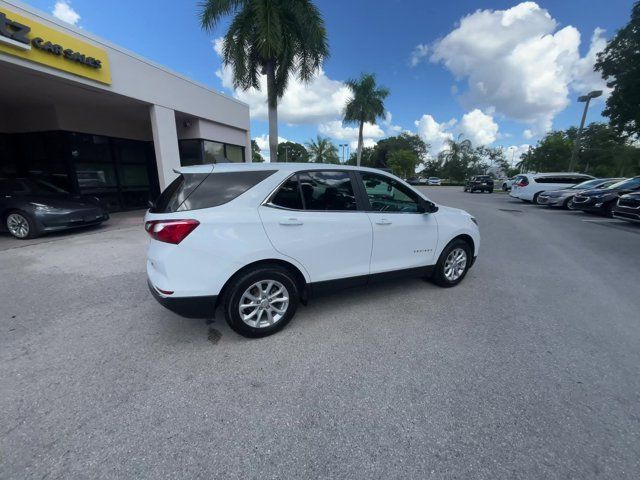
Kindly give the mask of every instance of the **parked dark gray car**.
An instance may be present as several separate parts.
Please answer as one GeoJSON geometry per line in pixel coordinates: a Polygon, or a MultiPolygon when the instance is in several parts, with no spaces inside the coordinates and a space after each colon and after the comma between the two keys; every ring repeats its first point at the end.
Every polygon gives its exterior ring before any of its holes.
{"type": "Polygon", "coordinates": [[[0,229],[7,231],[16,238],[21,239],[33,238],[48,232],[98,224],[108,219],[109,214],[96,197],[73,195],[43,180],[28,178],[0,178],[0,217],[2,221],[0,229]]]}
{"type": "Polygon", "coordinates": [[[565,189],[548,191],[544,191],[537,196],[537,205],[546,205],[550,207],[555,207],[568,208],[570,203],[575,195],[584,190],[601,189],[606,188],[611,185],[624,179],[622,178],[610,178],[606,179],[595,179],[585,181],[565,189]]]}
{"type": "Polygon", "coordinates": [[[577,210],[582,210],[587,212],[598,213],[609,217],[613,217],[613,210],[620,196],[633,192],[640,191],[640,176],[632,178],[615,183],[604,189],[585,190],[576,194],[570,203],[569,208],[577,210]]]}

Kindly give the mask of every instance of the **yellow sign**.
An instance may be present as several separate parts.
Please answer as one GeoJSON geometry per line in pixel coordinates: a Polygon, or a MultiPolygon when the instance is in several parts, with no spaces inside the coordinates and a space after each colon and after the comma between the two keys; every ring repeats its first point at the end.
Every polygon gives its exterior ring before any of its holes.
{"type": "Polygon", "coordinates": [[[105,50],[66,34],[4,9],[0,8],[0,52],[8,54],[107,84],[111,84],[111,78],[107,54],[105,50]]]}

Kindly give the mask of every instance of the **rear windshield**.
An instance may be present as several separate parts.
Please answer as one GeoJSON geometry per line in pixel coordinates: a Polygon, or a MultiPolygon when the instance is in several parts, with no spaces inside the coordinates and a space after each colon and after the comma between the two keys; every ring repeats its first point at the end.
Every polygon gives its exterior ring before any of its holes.
{"type": "Polygon", "coordinates": [[[245,172],[234,172],[191,174],[182,174],[164,190],[156,202],[154,207],[150,209],[150,213],[168,213],[193,210],[218,206],[229,202],[242,194],[274,173],[276,171],[249,171],[245,172]]]}

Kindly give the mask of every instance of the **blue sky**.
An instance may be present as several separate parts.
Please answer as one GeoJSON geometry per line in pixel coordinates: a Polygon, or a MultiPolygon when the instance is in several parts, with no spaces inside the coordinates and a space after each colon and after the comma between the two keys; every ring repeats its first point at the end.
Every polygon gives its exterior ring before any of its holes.
{"type": "MultiPolygon", "coordinates": [[[[563,128],[578,122],[582,106],[574,102],[578,94],[603,86],[601,79],[592,72],[593,59],[611,35],[628,21],[632,0],[587,1],[583,0],[561,0],[529,2],[459,0],[444,2],[418,0],[366,1],[316,0],[327,25],[331,54],[317,80],[308,86],[293,83],[280,108],[280,137],[303,143],[320,132],[338,143],[355,143],[355,129],[342,126],[339,115],[347,93],[342,81],[370,71],[392,92],[385,104],[391,116],[365,129],[367,144],[405,130],[420,134],[437,152],[448,138],[462,134],[475,142],[510,148],[518,155],[550,128],[563,128]]],[[[96,2],[92,0],[28,0],[30,4],[108,40],[207,85],[248,102],[252,112],[252,136],[266,146],[267,123],[265,119],[264,92],[232,92],[228,72],[222,68],[214,41],[224,33],[224,24],[211,34],[199,30],[196,1],[149,0],[96,2]]],[[[603,101],[594,102],[587,121],[600,120],[603,101]]]]}

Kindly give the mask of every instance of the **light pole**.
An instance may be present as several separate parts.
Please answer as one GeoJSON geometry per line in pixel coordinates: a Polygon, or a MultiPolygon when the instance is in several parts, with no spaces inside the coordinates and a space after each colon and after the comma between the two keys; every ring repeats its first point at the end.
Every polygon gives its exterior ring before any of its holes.
{"type": "Polygon", "coordinates": [[[342,150],[342,163],[345,163],[345,148],[349,145],[345,143],[346,144],[339,144],[339,146],[342,150]]]}
{"type": "Polygon", "coordinates": [[[596,90],[589,93],[578,98],[578,102],[584,102],[585,105],[580,125],[578,130],[576,139],[574,145],[568,170],[570,173],[573,169],[573,166],[576,160],[579,149],[581,138],[582,131],[584,127],[585,122],[589,104],[592,99],[601,96],[603,92],[600,90],[596,90]]]}

